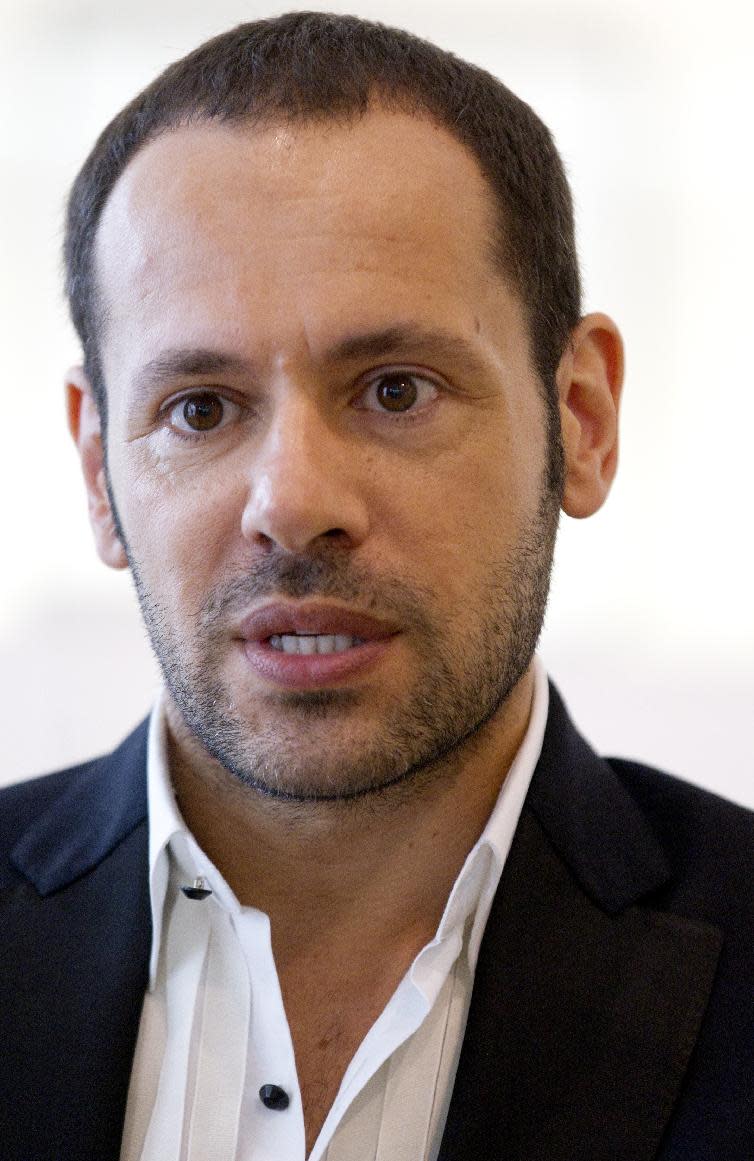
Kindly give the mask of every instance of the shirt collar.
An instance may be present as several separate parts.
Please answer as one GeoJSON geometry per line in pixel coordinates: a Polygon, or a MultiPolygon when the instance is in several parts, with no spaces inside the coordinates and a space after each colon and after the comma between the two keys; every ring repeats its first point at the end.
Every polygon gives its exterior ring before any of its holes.
{"type": "Polygon", "coordinates": [[[540,659],[535,655],[533,662],[534,687],[530,715],[526,732],[502,786],[483,832],[469,853],[451,891],[435,937],[422,951],[413,965],[412,972],[416,983],[436,957],[439,974],[443,979],[446,971],[445,961],[455,959],[466,936],[468,963],[473,976],[485,926],[534,772],[541,753],[549,707],[549,689],[546,671],[540,659]]]}
{"type": "MultiPolygon", "coordinates": [[[[442,960],[458,954],[466,927],[470,924],[468,947],[469,962],[473,973],[487,917],[542,747],[549,703],[547,675],[537,656],[533,660],[534,688],[529,725],[482,834],[468,855],[448,899],[435,939],[419,954],[412,970],[412,976],[423,962],[424,973],[439,955],[442,960]]],[[[187,881],[201,875],[211,881],[218,901],[233,913],[241,908],[231,889],[195,841],[180,814],[169,775],[164,689],[155,703],[150,718],[147,749],[147,783],[149,830],[149,879],[152,922],[152,943],[150,961],[150,991],[155,985],[163,924],[163,914],[170,873],[170,853],[187,881]]]]}
{"type": "Polygon", "coordinates": [[[178,810],[168,771],[167,730],[164,705],[165,695],[164,689],[159,695],[150,716],[147,749],[147,784],[149,835],[149,881],[152,922],[152,939],[149,989],[154,990],[162,930],[163,913],[169,878],[168,846],[174,836],[188,832],[178,810]]]}

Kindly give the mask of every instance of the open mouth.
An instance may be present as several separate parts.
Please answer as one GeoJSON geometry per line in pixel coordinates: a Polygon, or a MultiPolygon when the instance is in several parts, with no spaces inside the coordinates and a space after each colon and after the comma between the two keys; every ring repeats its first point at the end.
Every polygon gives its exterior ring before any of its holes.
{"type": "Polygon", "coordinates": [[[280,652],[291,655],[310,655],[317,654],[321,655],[342,653],[359,645],[365,644],[365,638],[344,634],[294,633],[274,634],[265,640],[274,649],[280,652]]]}
{"type": "Polygon", "coordinates": [[[240,626],[240,634],[246,641],[255,641],[284,653],[308,655],[337,653],[371,642],[392,637],[400,627],[348,606],[338,606],[323,602],[309,602],[303,603],[279,601],[262,606],[244,618],[240,626]]]}
{"type": "Polygon", "coordinates": [[[261,678],[273,685],[297,689],[319,689],[352,680],[362,680],[390,651],[393,641],[401,632],[400,626],[346,606],[322,602],[277,601],[260,607],[243,619],[239,627],[239,640],[246,660],[261,678]]]}

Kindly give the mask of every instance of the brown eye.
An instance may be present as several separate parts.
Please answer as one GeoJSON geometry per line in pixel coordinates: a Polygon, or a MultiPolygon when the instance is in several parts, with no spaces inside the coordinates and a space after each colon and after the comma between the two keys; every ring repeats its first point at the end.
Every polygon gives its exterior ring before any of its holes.
{"type": "Polygon", "coordinates": [[[353,403],[358,409],[369,411],[386,419],[393,415],[399,421],[402,415],[412,419],[429,410],[441,393],[441,389],[432,379],[416,370],[397,368],[374,374],[353,403]]]}
{"type": "Polygon", "coordinates": [[[381,407],[388,411],[399,412],[409,410],[415,403],[418,397],[417,384],[413,375],[402,373],[385,376],[376,383],[376,398],[381,407]]]}
{"type": "Polygon", "coordinates": [[[209,393],[203,393],[191,396],[183,401],[182,408],[182,416],[188,427],[195,431],[207,431],[219,426],[223,418],[224,407],[221,399],[216,395],[209,393]]]}
{"type": "Polygon", "coordinates": [[[216,392],[207,390],[193,392],[178,399],[170,405],[167,412],[170,428],[185,438],[196,437],[216,432],[239,420],[242,410],[239,404],[228,399],[216,392]]]}
{"type": "Polygon", "coordinates": [[[440,392],[437,384],[425,375],[420,374],[415,370],[397,368],[396,370],[387,370],[380,375],[375,375],[356,401],[357,408],[367,411],[373,411],[384,416],[412,416],[422,412],[435,402],[440,392]]]}

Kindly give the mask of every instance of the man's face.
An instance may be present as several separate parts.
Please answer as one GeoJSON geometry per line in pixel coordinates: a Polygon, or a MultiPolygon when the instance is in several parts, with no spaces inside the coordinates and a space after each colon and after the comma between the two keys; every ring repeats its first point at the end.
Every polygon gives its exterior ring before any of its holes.
{"type": "Polygon", "coordinates": [[[486,722],[494,729],[506,698],[529,664],[543,618],[559,501],[545,490],[548,455],[542,394],[530,360],[524,311],[490,256],[495,210],[475,161],[449,133],[418,117],[376,110],[352,124],[258,129],[197,125],[164,134],[133,159],[109,199],[98,235],[97,267],[105,314],[101,352],[109,402],[108,459],[110,484],[148,628],[167,679],[173,717],[241,779],[299,798],[351,795],[379,788],[453,752],[486,722]]]}

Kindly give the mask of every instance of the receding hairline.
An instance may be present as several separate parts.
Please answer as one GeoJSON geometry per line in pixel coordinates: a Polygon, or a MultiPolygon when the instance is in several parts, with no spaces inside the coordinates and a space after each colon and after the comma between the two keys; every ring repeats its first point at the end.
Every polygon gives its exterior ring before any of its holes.
{"type": "Polygon", "coordinates": [[[506,235],[507,215],[491,178],[486,173],[478,155],[444,120],[421,102],[413,101],[407,92],[401,100],[395,93],[385,100],[376,88],[364,109],[338,111],[331,116],[325,112],[288,114],[271,110],[231,117],[210,116],[201,112],[161,125],[145,137],[128,161],[111,187],[98,215],[91,250],[91,275],[100,348],[113,312],[105,300],[100,280],[100,250],[102,227],[114,195],[136,163],[151,146],[170,135],[193,129],[227,130],[232,133],[264,133],[276,130],[346,129],[365,121],[370,115],[384,113],[423,122],[461,149],[480,179],[481,208],[488,216],[489,244],[484,256],[489,265],[490,275],[498,278],[526,306],[511,258],[506,235]]]}

